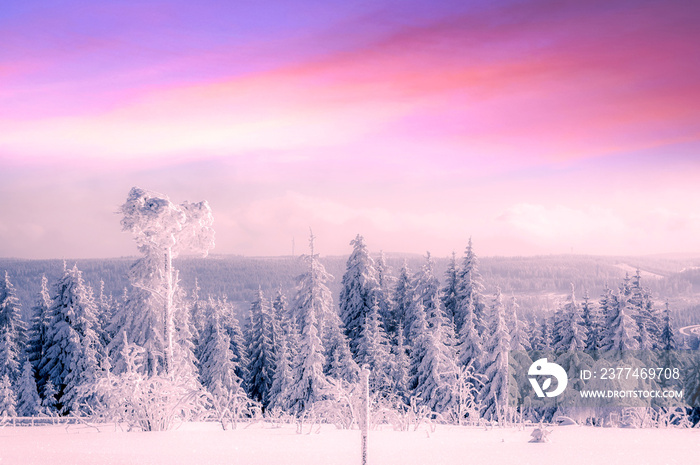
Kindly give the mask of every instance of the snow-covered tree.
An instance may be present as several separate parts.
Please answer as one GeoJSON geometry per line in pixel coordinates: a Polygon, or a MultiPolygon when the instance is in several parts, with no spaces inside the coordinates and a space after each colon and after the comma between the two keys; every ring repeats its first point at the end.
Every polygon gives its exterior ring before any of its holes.
{"type": "Polygon", "coordinates": [[[221,307],[214,305],[208,305],[206,309],[205,321],[203,325],[198,353],[198,359],[200,382],[205,389],[216,396],[238,391],[242,382],[236,373],[236,366],[230,344],[230,339],[223,325],[224,316],[221,311],[221,307]]]}
{"type": "Polygon", "coordinates": [[[22,359],[22,351],[25,346],[26,340],[26,327],[21,317],[21,306],[14,287],[10,281],[8,273],[5,272],[4,279],[0,279],[0,377],[7,375],[12,383],[17,380],[20,374],[20,363],[22,359]]]}
{"type": "Polygon", "coordinates": [[[80,390],[87,384],[95,381],[99,368],[98,350],[100,343],[95,328],[97,326],[96,307],[90,288],[84,283],[80,270],[75,266],[71,269],[65,269],[63,275],[56,284],[49,312],[51,321],[43,350],[44,356],[39,368],[41,385],[49,379],[58,391],[57,399],[66,413],[86,400],[80,390]]]}
{"type": "Polygon", "coordinates": [[[366,316],[370,312],[372,304],[379,286],[374,261],[370,256],[362,236],[358,234],[350,243],[353,247],[353,251],[347,261],[346,270],[342,279],[339,299],[340,315],[349,341],[351,352],[356,356],[358,352],[358,346],[366,316]]]}
{"type": "Polygon", "coordinates": [[[58,393],[53,383],[49,379],[44,386],[43,390],[43,394],[41,402],[41,412],[46,415],[53,416],[58,414],[57,397],[58,393]]]}
{"type": "Polygon", "coordinates": [[[370,311],[365,317],[365,319],[358,343],[356,361],[361,366],[367,366],[370,370],[370,389],[374,392],[382,390],[387,391],[391,388],[391,375],[392,363],[389,343],[381,321],[378,304],[375,299],[370,311]]]}
{"type": "Polygon", "coordinates": [[[266,406],[268,402],[268,395],[272,382],[272,378],[275,370],[274,363],[275,355],[273,351],[273,321],[268,303],[260,287],[250,309],[250,335],[248,377],[246,384],[250,398],[266,406]]]}
{"type": "Polygon", "coordinates": [[[511,337],[511,350],[518,351],[526,351],[531,349],[531,345],[528,337],[526,333],[526,326],[524,322],[518,318],[518,311],[519,306],[514,295],[512,296],[509,302],[507,309],[506,319],[511,337]]]}
{"type": "Polygon", "coordinates": [[[438,324],[430,327],[426,319],[426,313],[421,299],[417,298],[414,305],[412,333],[413,346],[411,352],[410,380],[409,384],[414,396],[420,397],[420,402],[431,410],[439,413],[444,412],[454,407],[456,400],[453,389],[456,381],[457,373],[456,363],[448,356],[449,352],[443,342],[442,326],[438,324]]]}
{"type": "Polygon", "coordinates": [[[600,346],[602,335],[601,317],[599,311],[590,300],[587,291],[584,295],[582,305],[581,303],[582,317],[584,326],[587,330],[586,344],[585,349],[591,351],[598,350],[600,346]]]}
{"type": "MultiPolygon", "coordinates": [[[[445,285],[441,290],[442,302],[445,313],[448,319],[455,325],[456,315],[458,315],[458,297],[459,273],[455,251],[453,252],[446,271],[445,274],[445,285]]],[[[455,326],[455,329],[458,333],[459,328],[455,326]]]]}
{"type": "Polygon", "coordinates": [[[329,319],[326,326],[326,340],[324,343],[326,364],[325,362],[324,372],[328,377],[349,383],[356,383],[359,378],[359,368],[352,356],[347,338],[344,333],[339,317],[332,315],[329,319]]]}
{"type": "Polygon", "coordinates": [[[465,299],[470,299],[473,306],[474,324],[480,336],[485,339],[484,331],[486,331],[485,316],[486,308],[485,301],[483,297],[484,288],[481,276],[479,270],[479,263],[478,258],[473,249],[471,236],[470,238],[459,270],[457,289],[457,307],[458,313],[455,317],[456,331],[459,334],[465,315],[459,311],[465,311],[467,307],[460,303],[465,299]]]}
{"type": "Polygon", "coordinates": [[[394,308],[393,312],[397,327],[403,331],[405,340],[409,336],[410,330],[410,325],[409,318],[410,308],[413,303],[415,293],[414,284],[412,278],[412,274],[405,260],[399,273],[394,295],[394,308]]]}
{"type": "Polygon", "coordinates": [[[31,326],[28,333],[27,358],[32,365],[35,373],[38,373],[39,366],[43,356],[43,347],[46,342],[46,335],[48,334],[50,321],[51,320],[49,310],[51,304],[51,300],[48,289],[48,280],[44,274],[41,280],[40,289],[36,298],[35,304],[32,308],[32,313],[31,326]]]}
{"type": "Polygon", "coordinates": [[[292,356],[287,343],[287,334],[281,331],[277,343],[277,347],[275,351],[274,371],[268,397],[269,401],[268,408],[273,409],[277,408],[283,410],[287,410],[289,393],[293,382],[292,363],[292,356]]]}
{"type": "Polygon", "coordinates": [[[613,295],[612,301],[608,303],[608,321],[600,349],[607,351],[614,351],[623,353],[633,350],[638,350],[639,346],[637,325],[631,315],[632,309],[628,300],[622,291],[616,295],[613,295]]]}
{"type": "Polygon", "coordinates": [[[463,299],[459,305],[467,307],[460,311],[464,318],[458,338],[457,352],[458,356],[458,362],[461,367],[471,366],[473,371],[477,372],[481,369],[484,355],[483,342],[476,328],[474,320],[473,302],[469,299],[463,299]]]}
{"type": "Polygon", "coordinates": [[[669,304],[666,300],[663,315],[663,324],[661,332],[660,341],[660,348],[666,351],[677,350],[677,344],[673,327],[673,324],[669,308],[669,304]]]}
{"type": "Polygon", "coordinates": [[[392,346],[392,354],[394,361],[392,373],[392,380],[393,390],[397,396],[405,402],[409,397],[409,392],[408,388],[410,367],[410,360],[407,351],[408,349],[405,343],[402,330],[397,333],[396,344],[392,346]]]}
{"type": "Polygon", "coordinates": [[[104,353],[111,340],[112,336],[108,330],[114,312],[116,307],[116,302],[112,296],[105,293],[105,284],[103,280],[101,280],[98,296],[95,300],[97,309],[97,318],[98,324],[95,329],[99,337],[101,346],[105,348],[100,350],[104,353]]]}
{"type": "Polygon", "coordinates": [[[484,418],[501,422],[506,419],[509,406],[511,387],[514,383],[509,367],[510,336],[505,321],[505,310],[499,288],[494,296],[491,310],[493,332],[485,347],[487,356],[483,371],[486,378],[488,380],[480,394],[483,407],[483,414],[484,418]]]}
{"type": "Polygon", "coordinates": [[[17,402],[16,396],[14,391],[8,374],[4,374],[0,379],[0,418],[7,416],[9,417],[13,417],[17,416],[16,406],[17,402]]]}
{"type": "Polygon", "coordinates": [[[38,394],[36,382],[32,365],[29,361],[25,361],[20,379],[19,378],[17,389],[18,393],[17,400],[17,412],[19,416],[34,416],[39,414],[41,410],[41,400],[38,394]]]}
{"type": "Polygon", "coordinates": [[[397,333],[398,323],[394,310],[395,306],[393,295],[393,290],[396,283],[396,278],[392,276],[383,251],[381,251],[375,265],[377,281],[377,287],[375,295],[379,309],[379,313],[381,317],[384,328],[390,340],[394,339],[397,333]]]}
{"type": "Polygon", "coordinates": [[[293,363],[293,384],[289,392],[289,408],[297,414],[301,414],[313,408],[315,403],[325,398],[328,386],[328,382],[323,371],[325,363],[324,348],[319,335],[320,319],[327,319],[332,311],[332,296],[325,283],[331,279],[319,261],[314,249],[314,243],[315,237],[311,233],[310,242],[310,254],[304,257],[307,265],[307,271],[300,277],[292,313],[299,326],[300,333],[298,351],[293,363]]]}
{"type": "MultiPolygon", "coordinates": [[[[132,285],[137,291],[130,296],[130,305],[126,306],[125,315],[121,315],[112,325],[115,334],[124,330],[130,336],[129,340],[149,351],[148,373],[155,374],[160,367],[154,365],[157,360],[166,374],[171,372],[174,354],[173,341],[175,307],[174,303],[177,293],[177,274],[172,265],[172,260],[182,252],[189,251],[206,255],[214,245],[214,232],[211,226],[213,221],[211,210],[207,202],[173,204],[166,196],[133,187],[121,209],[123,230],[133,233],[139,250],[144,256],[133,265],[129,274],[132,285]]],[[[119,352],[118,345],[112,345],[111,352],[119,352]]]]}
{"type": "Polygon", "coordinates": [[[581,315],[581,308],[576,301],[574,287],[572,283],[570,293],[565,304],[558,313],[559,317],[555,331],[554,349],[561,351],[579,351],[585,349],[586,333],[586,329],[584,325],[584,321],[581,315]]]}

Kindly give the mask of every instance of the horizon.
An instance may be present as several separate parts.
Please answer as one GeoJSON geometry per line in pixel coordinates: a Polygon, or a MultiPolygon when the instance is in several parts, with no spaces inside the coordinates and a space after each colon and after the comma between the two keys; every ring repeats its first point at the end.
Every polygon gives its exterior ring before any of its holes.
{"type": "Polygon", "coordinates": [[[615,0],[579,3],[524,0],[445,2],[302,0],[246,4],[218,0],[137,2],[109,0],[87,5],[76,0],[7,1],[0,12],[0,173],[0,255],[36,260],[51,256],[83,258],[127,256],[138,252],[129,234],[122,233],[117,212],[133,185],[164,193],[176,203],[208,200],[213,211],[217,253],[251,256],[279,256],[292,250],[304,251],[309,225],[318,237],[317,249],[326,255],[343,255],[359,230],[374,250],[398,250],[442,256],[463,250],[470,235],[480,256],[531,256],[568,254],[622,256],[673,253],[700,249],[700,119],[696,103],[700,97],[700,62],[691,59],[700,40],[700,3],[615,0]]]}

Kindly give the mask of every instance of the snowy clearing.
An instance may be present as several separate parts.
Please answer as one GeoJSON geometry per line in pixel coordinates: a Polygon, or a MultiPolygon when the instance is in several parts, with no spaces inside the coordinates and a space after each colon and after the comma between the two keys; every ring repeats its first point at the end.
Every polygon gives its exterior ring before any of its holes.
{"type": "MultiPolygon", "coordinates": [[[[279,428],[258,424],[232,431],[222,431],[216,423],[186,424],[174,431],[158,433],[125,432],[115,431],[114,426],[101,426],[99,431],[85,425],[25,427],[5,427],[0,430],[0,463],[25,465],[54,463],[67,464],[168,464],[305,464],[360,464],[360,432],[356,430],[338,430],[331,426],[324,426],[319,434],[296,434],[294,425],[285,425],[279,428]]],[[[533,428],[482,429],[441,425],[433,433],[424,427],[414,432],[396,432],[388,428],[370,432],[369,447],[369,463],[387,465],[488,463],[492,465],[519,464],[540,465],[544,463],[573,465],[580,464],[688,464],[698,453],[700,442],[700,429],[615,429],[571,426],[551,427],[550,443],[528,443],[533,428]]]]}

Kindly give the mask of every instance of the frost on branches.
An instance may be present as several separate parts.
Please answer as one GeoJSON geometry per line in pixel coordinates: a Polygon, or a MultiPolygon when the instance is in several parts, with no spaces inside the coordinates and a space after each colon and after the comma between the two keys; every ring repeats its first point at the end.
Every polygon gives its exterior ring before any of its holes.
{"type": "MultiPolygon", "coordinates": [[[[200,253],[205,256],[214,245],[213,217],[208,202],[173,204],[166,196],[134,187],[129,193],[126,203],[121,206],[123,230],[131,232],[143,257],[132,266],[129,275],[134,290],[121,314],[115,316],[112,327],[115,334],[124,329],[130,336],[130,340],[146,350],[148,374],[154,375],[160,370],[167,374],[172,374],[174,353],[173,340],[174,301],[177,294],[177,272],[173,269],[172,260],[182,252],[200,253]]],[[[111,345],[112,352],[118,355],[121,351],[118,342],[111,345]]]]}

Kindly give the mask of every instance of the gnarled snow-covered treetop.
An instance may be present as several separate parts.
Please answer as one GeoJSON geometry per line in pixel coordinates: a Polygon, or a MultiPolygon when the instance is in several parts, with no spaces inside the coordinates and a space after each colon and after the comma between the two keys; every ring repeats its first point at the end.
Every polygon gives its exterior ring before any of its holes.
{"type": "Polygon", "coordinates": [[[123,230],[132,232],[140,249],[158,249],[162,250],[170,248],[174,258],[181,252],[202,253],[205,257],[214,246],[213,215],[207,201],[193,203],[185,202],[179,205],[173,204],[166,195],[145,190],[134,186],[120,210],[124,215],[121,221],[123,230]]]}

